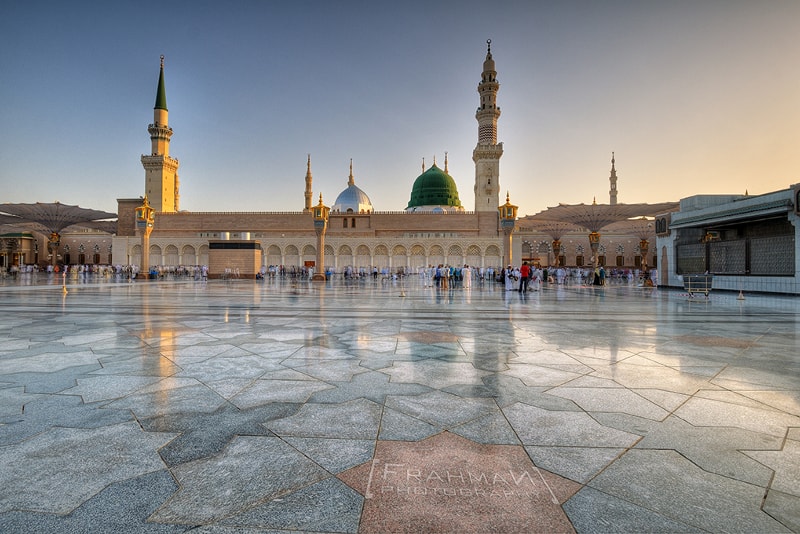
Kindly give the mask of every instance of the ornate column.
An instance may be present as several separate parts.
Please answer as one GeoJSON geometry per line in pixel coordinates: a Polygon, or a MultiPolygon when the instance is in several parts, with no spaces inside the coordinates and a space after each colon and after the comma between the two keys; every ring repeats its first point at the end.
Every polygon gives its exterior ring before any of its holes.
{"type": "Polygon", "coordinates": [[[518,207],[511,204],[508,192],[507,195],[506,203],[498,208],[500,216],[500,223],[504,235],[503,254],[503,266],[513,264],[512,239],[518,207]]]}
{"type": "Polygon", "coordinates": [[[155,209],[150,206],[146,195],[143,200],[143,205],[135,209],[136,215],[136,233],[140,236],[142,249],[141,261],[139,274],[145,278],[149,278],[149,241],[154,225],[154,217],[155,209]]]}
{"type": "Polygon", "coordinates": [[[649,241],[645,239],[641,239],[639,245],[642,259],[641,263],[642,267],[642,282],[643,286],[649,287],[653,287],[653,283],[648,275],[647,262],[647,257],[649,250],[649,241]]]}
{"type": "MultiPolygon", "coordinates": [[[[601,236],[598,232],[593,231],[589,235],[590,248],[592,253],[592,268],[593,274],[595,269],[597,269],[599,261],[599,244],[601,236]]],[[[594,276],[594,274],[591,275],[594,276]]]]}
{"type": "Polygon", "coordinates": [[[49,236],[47,246],[48,246],[48,250],[51,255],[51,259],[50,264],[54,267],[57,263],[58,247],[59,249],[61,235],[56,232],[52,232],[49,236]]]}
{"type": "Polygon", "coordinates": [[[313,213],[315,233],[317,238],[316,247],[316,261],[315,272],[311,281],[325,281],[324,251],[325,241],[325,236],[330,208],[324,205],[322,199],[321,193],[319,199],[319,204],[314,207],[312,211],[313,213]]]}
{"type": "Polygon", "coordinates": [[[560,239],[554,239],[552,242],[552,249],[554,256],[554,262],[553,266],[560,267],[560,261],[561,243],[560,239]]]}

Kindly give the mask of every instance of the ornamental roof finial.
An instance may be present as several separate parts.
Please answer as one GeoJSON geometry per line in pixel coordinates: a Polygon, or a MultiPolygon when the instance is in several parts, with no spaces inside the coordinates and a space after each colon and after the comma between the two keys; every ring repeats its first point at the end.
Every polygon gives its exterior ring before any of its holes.
{"type": "Polygon", "coordinates": [[[350,172],[348,181],[348,185],[350,186],[354,185],[353,166],[353,161],[351,157],[350,162],[350,172]]]}

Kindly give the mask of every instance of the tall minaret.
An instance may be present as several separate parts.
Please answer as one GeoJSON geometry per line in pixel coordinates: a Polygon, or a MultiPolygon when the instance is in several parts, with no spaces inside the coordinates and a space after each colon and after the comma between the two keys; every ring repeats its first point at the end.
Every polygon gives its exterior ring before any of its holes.
{"type": "Polygon", "coordinates": [[[307,168],[307,172],[305,178],[305,191],[304,195],[305,199],[305,203],[304,212],[310,212],[312,208],[312,177],[310,161],[310,154],[308,154],[307,168]]]}
{"type": "Polygon", "coordinates": [[[610,176],[610,197],[609,201],[610,205],[617,205],[617,178],[615,166],[615,161],[614,152],[612,152],[612,157],[611,162],[612,164],[610,176]]]}
{"type": "Polygon", "coordinates": [[[176,212],[179,208],[179,184],[177,172],[179,161],[169,156],[169,144],[173,131],[168,125],[168,115],[164,77],[164,58],[162,54],[156,99],[154,109],[154,122],[147,127],[151,137],[151,155],[141,155],[141,161],[146,173],[145,178],[145,192],[151,206],[158,212],[176,212]]]}
{"type": "Polygon", "coordinates": [[[492,57],[490,46],[492,40],[487,40],[487,54],[483,66],[482,77],[477,89],[480,96],[480,105],[476,113],[476,119],[478,123],[478,143],[473,152],[473,160],[475,164],[476,174],[474,190],[475,196],[475,212],[496,212],[499,205],[499,160],[503,153],[502,143],[497,143],[497,121],[501,113],[500,109],[496,104],[496,98],[499,87],[496,77],[495,63],[492,57]]]}

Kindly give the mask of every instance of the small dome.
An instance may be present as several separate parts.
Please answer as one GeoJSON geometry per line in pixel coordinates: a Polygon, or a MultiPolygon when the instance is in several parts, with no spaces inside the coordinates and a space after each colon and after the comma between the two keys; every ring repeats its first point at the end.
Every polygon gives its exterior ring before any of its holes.
{"type": "Polygon", "coordinates": [[[352,159],[350,165],[350,173],[348,181],[348,187],[340,193],[335,202],[331,208],[331,212],[348,213],[370,213],[374,210],[369,198],[365,192],[355,185],[354,181],[352,159]]]}
{"type": "Polygon", "coordinates": [[[435,163],[431,167],[420,175],[415,181],[412,188],[411,197],[406,209],[411,210],[422,207],[451,207],[462,208],[457,189],[454,179],[446,172],[442,170],[435,163]]]}
{"type": "Polygon", "coordinates": [[[370,200],[366,193],[354,184],[348,186],[345,190],[340,193],[331,209],[335,212],[347,213],[351,211],[354,213],[365,213],[372,212],[373,208],[370,200]]]}

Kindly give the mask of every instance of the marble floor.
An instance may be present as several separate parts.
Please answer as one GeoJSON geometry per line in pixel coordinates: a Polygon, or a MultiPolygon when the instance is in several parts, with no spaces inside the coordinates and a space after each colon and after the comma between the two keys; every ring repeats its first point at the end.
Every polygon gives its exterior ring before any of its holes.
{"type": "Polygon", "coordinates": [[[43,276],[0,280],[0,532],[176,532],[233,533],[278,532],[800,532],[800,298],[717,293],[691,300],[683,293],[622,285],[603,288],[549,286],[522,296],[491,284],[446,290],[427,287],[422,280],[309,283],[287,280],[167,281],[54,280],[43,276]]]}

